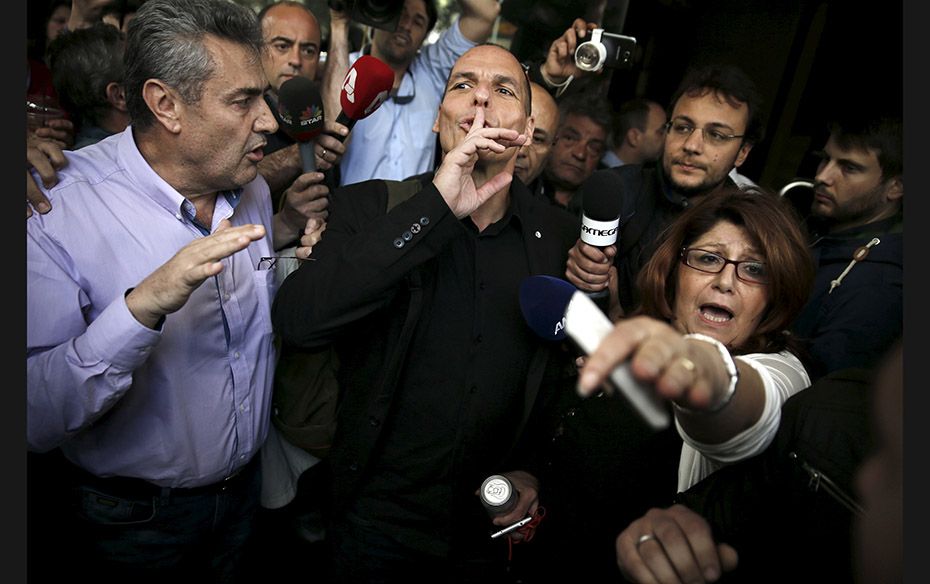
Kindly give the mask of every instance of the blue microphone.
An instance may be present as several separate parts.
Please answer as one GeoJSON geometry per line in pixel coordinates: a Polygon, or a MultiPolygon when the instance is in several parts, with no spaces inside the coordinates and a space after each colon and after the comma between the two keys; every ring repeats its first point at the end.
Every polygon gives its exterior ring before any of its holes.
{"type": "Polygon", "coordinates": [[[566,307],[577,289],[574,285],[566,281],[555,277],[543,275],[535,275],[525,278],[521,283],[519,293],[519,300],[522,313],[527,323],[534,332],[543,339],[551,341],[559,341],[566,338],[566,334],[564,316],[566,307]]]}
{"type": "MultiPolygon", "coordinates": [[[[545,275],[534,275],[526,278],[521,282],[519,296],[521,310],[530,328],[540,337],[549,341],[560,341],[568,336],[586,354],[593,352],[612,329],[614,325],[590,297],[565,280],[545,275]]],[[[629,361],[616,366],[609,376],[610,384],[619,391],[612,391],[607,393],[622,395],[634,408],[648,425],[655,430],[665,429],[670,423],[670,415],[665,403],[659,399],[652,388],[635,379],[630,371],[629,361]]]]}

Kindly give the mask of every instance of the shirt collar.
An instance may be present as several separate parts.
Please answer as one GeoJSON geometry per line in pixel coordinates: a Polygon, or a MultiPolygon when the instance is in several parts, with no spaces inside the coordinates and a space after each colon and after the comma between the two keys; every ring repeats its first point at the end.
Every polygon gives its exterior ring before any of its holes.
{"type": "MultiPolygon", "coordinates": [[[[118,151],[118,159],[130,178],[139,187],[139,192],[150,198],[171,213],[179,217],[185,217],[193,222],[195,214],[194,205],[156,173],[142,155],[137,146],[132,126],[128,126],[119,138],[118,151]]],[[[214,215],[220,218],[228,217],[239,203],[243,189],[238,188],[232,190],[220,192],[217,200],[225,202],[222,206],[218,205],[214,215]]]]}

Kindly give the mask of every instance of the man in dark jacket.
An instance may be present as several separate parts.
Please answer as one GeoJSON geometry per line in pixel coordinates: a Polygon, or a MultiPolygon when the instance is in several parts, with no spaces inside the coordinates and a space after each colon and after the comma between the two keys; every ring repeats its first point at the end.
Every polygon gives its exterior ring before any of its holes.
{"type": "Polygon", "coordinates": [[[334,342],[340,361],[341,399],[337,430],[329,457],[333,476],[333,521],[326,533],[333,547],[335,582],[490,581],[505,574],[507,538],[491,539],[489,533],[537,511],[538,485],[522,445],[531,442],[537,410],[544,406],[559,374],[571,379],[574,369],[570,358],[534,335],[521,316],[518,291],[523,278],[535,274],[562,275],[567,251],[577,236],[577,223],[569,214],[534,198],[520,181],[511,181],[518,147],[533,133],[529,82],[516,58],[500,46],[480,45],[462,54],[452,69],[435,125],[445,157],[434,174],[417,177],[421,189],[387,213],[388,182],[375,179],[337,190],[328,227],[311,258],[284,282],[274,303],[273,322],[285,343],[309,349],[334,342]],[[491,521],[475,493],[490,474],[505,474],[520,496],[514,510],[491,521]]]}
{"type": "Polygon", "coordinates": [[[601,193],[589,192],[610,183],[620,199],[620,234],[616,246],[598,248],[578,241],[570,253],[567,276],[572,283],[587,291],[599,291],[608,287],[609,267],[616,266],[620,307],[628,313],[639,303],[639,295],[636,288],[636,276],[654,252],[659,235],[695,198],[735,184],[728,173],[742,165],[755,143],[763,138],[761,99],[752,81],[739,69],[733,66],[708,66],[689,70],[672,99],[663,153],[655,164],[625,166],[596,171],[573,197],[573,204],[584,210],[584,197],[598,197],[601,193]]]}
{"type": "Polygon", "coordinates": [[[858,368],[834,372],[789,399],[782,408],[782,421],[772,445],[761,455],[720,469],[676,497],[677,506],[651,509],[642,517],[631,523],[616,539],[616,557],[621,570],[630,582],[652,582],[652,577],[673,569],[683,581],[700,581],[690,577],[700,573],[705,581],[736,582],[852,582],[854,568],[852,538],[854,523],[863,513],[854,485],[857,473],[874,445],[873,415],[876,396],[886,400],[893,391],[900,395],[904,388],[886,373],[902,366],[900,349],[887,356],[881,390],[875,387],[875,370],[858,368]]]}
{"type": "Polygon", "coordinates": [[[813,294],[794,326],[795,333],[808,341],[812,359],[810,371],[812,380],[831,371],[854,366],[872,366],[902,332],[903,322],[903,180],[902,125],[900,119],[877,116],[868,120],[859,111],[853,120],[833,123],[815,179],[814,196],[808,221],[812,251],[818,267],[813,294]]]}

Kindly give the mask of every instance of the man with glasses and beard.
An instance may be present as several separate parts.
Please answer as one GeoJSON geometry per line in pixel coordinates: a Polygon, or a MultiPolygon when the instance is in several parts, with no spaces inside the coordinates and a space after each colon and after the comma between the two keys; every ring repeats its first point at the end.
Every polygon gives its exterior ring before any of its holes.
{"type": "MultiPolygon", "coordinates": [[[[613,172],[611,179],[617,186],[616,196],[621,199],[620,236],[616,245],[600,248],[578,241],[570,252],[566,277],[584,291],[600,291],[608,287],[609,278],[616,278],[617,294],[612,294],[612,304],[628,314],[639,302],[636,279],[641,267],[652,256],[658,236],[672,220],[699,197],[734,184],[728,173],[744,163],[754,144],[762,139],[763,129],[760,97],[754,84],[739,68],[729,65],[713,65],[689,70],[672,99],[663,154],[656,163],[624,166],[596,171],[595,175],[613,172]]],[[[585,186],[604,184],[601,177],[593,176],[581,188],[579,194],[585,198],[585,186]]]]}

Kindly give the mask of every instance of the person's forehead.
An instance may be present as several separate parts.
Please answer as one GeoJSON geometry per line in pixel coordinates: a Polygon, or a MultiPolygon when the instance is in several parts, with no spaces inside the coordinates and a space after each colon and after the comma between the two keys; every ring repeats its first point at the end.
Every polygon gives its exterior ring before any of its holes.
{"type": "MultiPolygon", "coordinates": [[[[516,58],[504,48],[487,45],[482,45],[469,50],[456,61],[452,71],[453,76],[460,73],[467,72],[483,75],[494,76],[505,76],[510,77],[519,82],[524,74],[523,70],[516,58]]],[[[521,82],[521,92],[523,85],[521,82]]]]}
{"type": "Polygon", "coordinates": [[[664,108],[660,105],[655,103],[649,103],[649,115],[652,119],[657,120],[661,119],[664,122],[666,115],[664,108]]]}
{"type": "Polygon", "coordinates": [[[404,7],[409,13],[414,14],[419,14],[428,19],[428,13],[426,7],[426,0],[405,0],[404,7]]]}
{"type": "Polygon", "coordinates": [[[868,147],[856,145],[842,148],[833,135],[830,135],[824,149],[831,157],[852,160],[864,166],[879,166],[879,154],[878,150],[868,147]]]}
{"type": "Polygon", "coordinates": [[[216,65],[216,75],[207,80],[207,84],[216,83],[223,85],[233,81],[239,84],[264,85],[264,75],[258,55],[245,45],[207,35],[204,40],[204,44],[216,65]]]}
{"type": "Polygon", "coordinates": [[[572,112],[567,114],[561,126],[566,129],[574,129],[581,133],[590,134],[594,134],[598,136],[606,136],[608,130],[591,117],[582,112],[572,112]]]}
{"type": "Polygon", "coordinates": [[[540,122],[546,123],[550,126],[554,126],[557,120],[558,114],[557,105],[546,90],[536,85],[531,87],[533,116],[536,118],[537,126],[539,126],[540,122]]]}
{"type": "Polygon", "coordinates": [[[283,30],[298,30],[317,42],[319,42],[321,34],[319,24],[315,17],[302,8],[293,6],[281,5],[269,9],[262,21],[262,28],[265,36],[273,36],[283,30]]]}
{"type": "Polygon", "coordinates": [[[728,125],[735,129],[744,128],[748,122],[749,109],[745,102],[732,102],[723,95],[713,90],[708,90],[698,95],[683,94],[677,101],[672,112],[672,118],[684,116],[690,118],[694,121],[706,124],[716,123],[728,125]]]}

